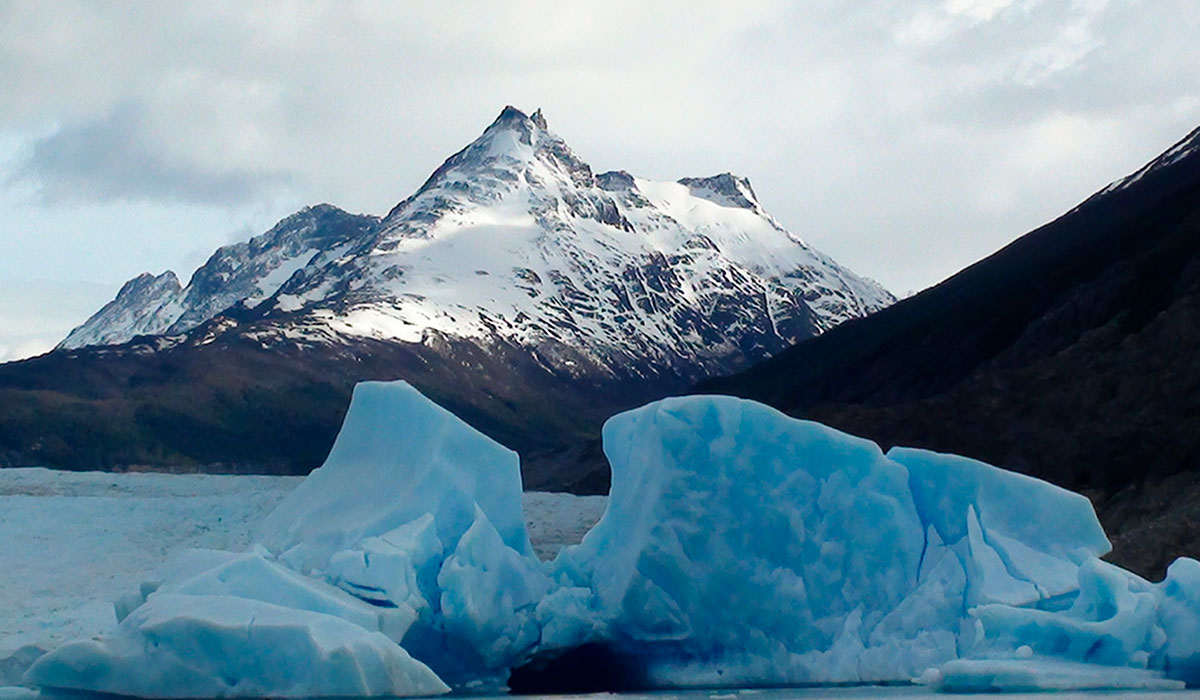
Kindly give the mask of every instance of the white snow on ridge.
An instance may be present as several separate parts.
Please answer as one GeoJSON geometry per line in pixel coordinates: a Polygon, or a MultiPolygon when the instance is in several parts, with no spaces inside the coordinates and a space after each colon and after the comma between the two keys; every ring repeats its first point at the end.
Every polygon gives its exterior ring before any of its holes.
{"type": "Polygon", "coordinates": [[[282,220],[270,230],[247,241],[219,248],[193,276],[186,287],[180,287],[174,273],[169,271],[157,277],[142,275],[124,286],[115,299],[73,331],[58,347],[72,349],[92,345],[110,345],[123,343],[138,335],[181,334],[191,330],[240,302],[251,309],[269,298],[297,271],[341,257],[350,249],[348,243],[370,232],[378,221],[375,217],[351,215],[327,204],[306,208],[282,220]]]}
{"type": "Polygon", "coordinates": [[[315,248],[311,248],[296,256],[282,260],[279,265],[256,282],[258,293],[246,298],[245,303],[251,307],[255,306],[266,298],[272,295],[297,271],[307,266],[321,251],[315,248]]]}
{"type": "Polygon", "coordinates": [[[1172,165],[1200,150],[1200,129],[1196,129],[1159,156],[1133,173],[1111,183],[1100,192],[1097,196],[1125,189],[1143,179],[1147,174],[1172,165]]]}

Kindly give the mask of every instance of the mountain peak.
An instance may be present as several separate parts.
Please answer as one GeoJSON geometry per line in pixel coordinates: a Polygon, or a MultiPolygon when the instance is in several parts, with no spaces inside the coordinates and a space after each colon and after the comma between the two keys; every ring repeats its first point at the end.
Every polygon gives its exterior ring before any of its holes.
{"type": "Polygon", "coordinates": [[[561,138],[546,128],[546,122],[540,108],[531,116],[508,104],[490,125],[473,141],[445,161],[415,193],[392,209],[386,218],[393,219],[410,210],[424,198],[429,217],[439,216],[432,210],[441,210],[449,199],[474,198],[480,201],[489,201],[522,182],[544,182],[555,179],[563,179],[575,186],[592,186],[595,182],[590,166],[580,159],[561,138]]]}
{"type": "Polygon", "coordinates": [[[544,130],[548,128],[542,111],[539,107],[530,115],[511,105],[506,105],[491,126],[531,123],[540,129],[544,130]]]}
{"type": "Polygon", "coordinates": [[[125,283],[112,301],[107,304],[83,324],[75,328],[59,345],[59,349],[71,349],[91,345],[103,345],[121,343],[139,335],[152,335],[164,333],[178,314],[178,301],[185,292],[173,270],[167,270],[161,274],[143,273],[125,283]]]}
{"type": "Polygon", "coordinates": [[[527,132],[531,130],[530,127],[536,125],[526,113],[519,109],[511,105],[507,105],[485,131],[484,134],[499,129],[510,129],[515,128],[519,130],[527,132]]]}

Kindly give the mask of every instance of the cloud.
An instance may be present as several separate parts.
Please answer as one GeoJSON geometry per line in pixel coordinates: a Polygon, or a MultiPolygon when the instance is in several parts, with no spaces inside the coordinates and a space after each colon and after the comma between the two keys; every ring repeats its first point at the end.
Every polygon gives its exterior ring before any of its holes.
{"type": "MultiPolygon", "coordinates": [[[[238,204],[266,197],[295,180],[291,173],[269,170],[252,171],[240,167],[236,161],[205,163],[189,159],[187,154],[162,146],[166,135],[141,106],[128,102],[94,121],[66,126],[32,143],[28,157],[18,167],[10,182],[34,185],[43,202],[54,203],[66,201],[157,200],[202,203],[238,204]]],[[[223,144],[212,144],[219,151],[223,144]]]]}
{"type": "MultiPolygon", "coordinates": [[[[75,202],[124,201],[209,208],[208,221],[288,213],[262,201],[331,202],[348,209],[382,214],[414,190],[442,160],[476,136],[505,104],[544,109],[551,126],[597,169],[623,168],[645,177],[673,178],[732,170],[750,177],[769,211],[831,256],[897,290],[925,287],[1067,209],[1096,189],[1139,166],[1199,123],[1200,5],[1191,0],[1138,3],[1096,0],[753,1],[748,2],[458,3],[452,10],[435,4],[308,1],[102,4],[88,2],[0,3],[0,78],[9,99],[0,101],[0,135],[33,134],[15,178],[38,186],[64,212],[75,202]]],[[[77,224],[43,236],[77,236],[92,229],[82,205],[77,224]]],[[[178,243],[172,261],[224,234],[178,243]]],[[[20,220],[16,212],[0,207],[0,222],[20,220]]]]}

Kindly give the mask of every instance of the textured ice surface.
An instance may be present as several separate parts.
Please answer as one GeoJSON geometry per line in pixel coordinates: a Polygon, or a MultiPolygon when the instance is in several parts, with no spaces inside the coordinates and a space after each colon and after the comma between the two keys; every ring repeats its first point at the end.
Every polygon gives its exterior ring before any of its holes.
{"type": "Polygon", "coordinates": [[[1035,478],[1004,470],[970,458],[911,448],[895,447],[888,451],[887,457],[907,468],[913,498],[923,521],[936,529],[944,542],[960,540],[966,533],[968,508],[973,508],[980,523],[988,533],[1061,558],[1101,556],[1111,550],[1111,546],[1101,527],[1087,498],[1035,478]]]}
{"type": "Polygon", "coordinates": [[[969,541],[977,594],[971,602],[995,601],[1021,604],[1062,595],[1077,589],[1076,570],[1080,562],[1106,554],[1111,548],[1087,498],[1034,478],[1011,472],[961,456],[897,447],[887,453],[888,458],[907,467],[913,499],[923,523],[935,530],[942,542],[969,541]]]}
{"type": "MultiPolygon", "coordinates": [[[[885,457],[875,444],[811,422],[793,420],[763,405],[726,397],[693,397],[661,401],[614,417],[604,427],[605,448],[614,472],[609,510],[578,547],[564,550],[556,564],[561,581],[593,592],[592,606],[603,621],[603,637],[626,653],[646,660],[653,677],[664,683],[735,685],[760,683],[879,680],[912,675],[912,658],[895,659],[896,645],[870,636],[916,585],[924,544],[923,527],[910,495],[906,469],[885,457]]],[[[911,620],[888,619],[896,635],[909,635],[917,659],[942,645],[911,623],[921,622],[915,614],[911,620]]],[[[576,639],[581,633],[566,626],[554,633],[576,639]]],[[[554,635],[544,635],[547,644],[558,645],[554,635]]]]}
{"type": "Polygon", "coordinates": [[[139,474],[52,471],[38,468],[0,469],[0,608],[0,677],[6,659],[12,658],[19,649],[35,645],[48,649],[76,638],[95,636],[117,625],[111,601],[135,587],[171,553],[192,547],[240,550],[249,545],[251,531],[300,480],[296,477],[139,474]]]}
{"type": "Polygon", "coordinates": [[[111,639],[75,641],[39,659],[26,674],[25,682],[38,686],[160,698],[381,696],[436,695],[449,689],[426,667],[385,636],[330,615],[231,596],[204,596],[158,593],[124,619],[111,639]]]}
{"type": "Polygon", "coordinates": [[[458,646],[464,645],[480,657],[483,667],[489,669],[505,669],[539,643],[540,630],[535,618],[535,608],[549,591],[551,582],[538,561],[505,546],[496,530],[481,509],[477,509],[475,521],[459,541],[453,553],[443,563],[437,581],[441,594],[441,622],[449,638],[458,646]]]}
{"type": "Polygon", "coordinates": [[[1159,615],[1166,640],[1164,651],[1164,665],[1172,676],[1185,680],[1191,685],[1200,685],[1200,562],[1189,558],[1179,558],[1168,568],[1167,575],[1159,587],[1164,596],[1159,615]]]}

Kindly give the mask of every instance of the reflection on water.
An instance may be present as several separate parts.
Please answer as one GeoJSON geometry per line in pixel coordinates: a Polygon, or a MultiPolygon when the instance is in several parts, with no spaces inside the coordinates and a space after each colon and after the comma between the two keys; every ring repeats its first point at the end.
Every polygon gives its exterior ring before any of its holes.
{"type": "MultiPolygon", "coordinates": [[[[934,693],[922,686],[853,686],[770,689],[737,689],[666,691],[626,693],[602,693],[567,695],[455,695],[441,696],[449,700],[500,700],[504,698],[559,700],[872,700],[876,698],[891,700],[924,697],[930,700],[965,698],[972,700],[986,696],[996,700],[1192,700],[1200,700],[1200,690],[1168,691],[1102,691],[1041,693],[975,694],[967,696],[934,693]]],[[[72,692],[43,692],[39,700],[116,700],[117,696],[72,692]]],[[[27,695],[9,699],[0,694],[4,700],[30,700],[35,696],[33,691],[26,691],[27,695]]],[[[311,700],[339,700],[334,697],[311,700]]]]}
{"type": "MultiPolygon", "coordinates": [[[[1050,693],[975,694],[968,696],[935,693],[922,686],[851,686],[847,687],[817,687],[805,688],[674,691],[661,691],[638,693],[604,693],[577,695],[537,696],[512,696],[508,697],[543,698],[558,700],[870,700],[876,698],[903,700],[907,698],[926,697],[932,700],[962,698],[972,699],[986,696],[1003,700],[1102,700],[1119,698],[1123,700],[1200,700],[1200,690],[1168,691],[1074,691],[1050,693]]],[[[483,696],[473,696],[482,700],[483,696]]]]}

